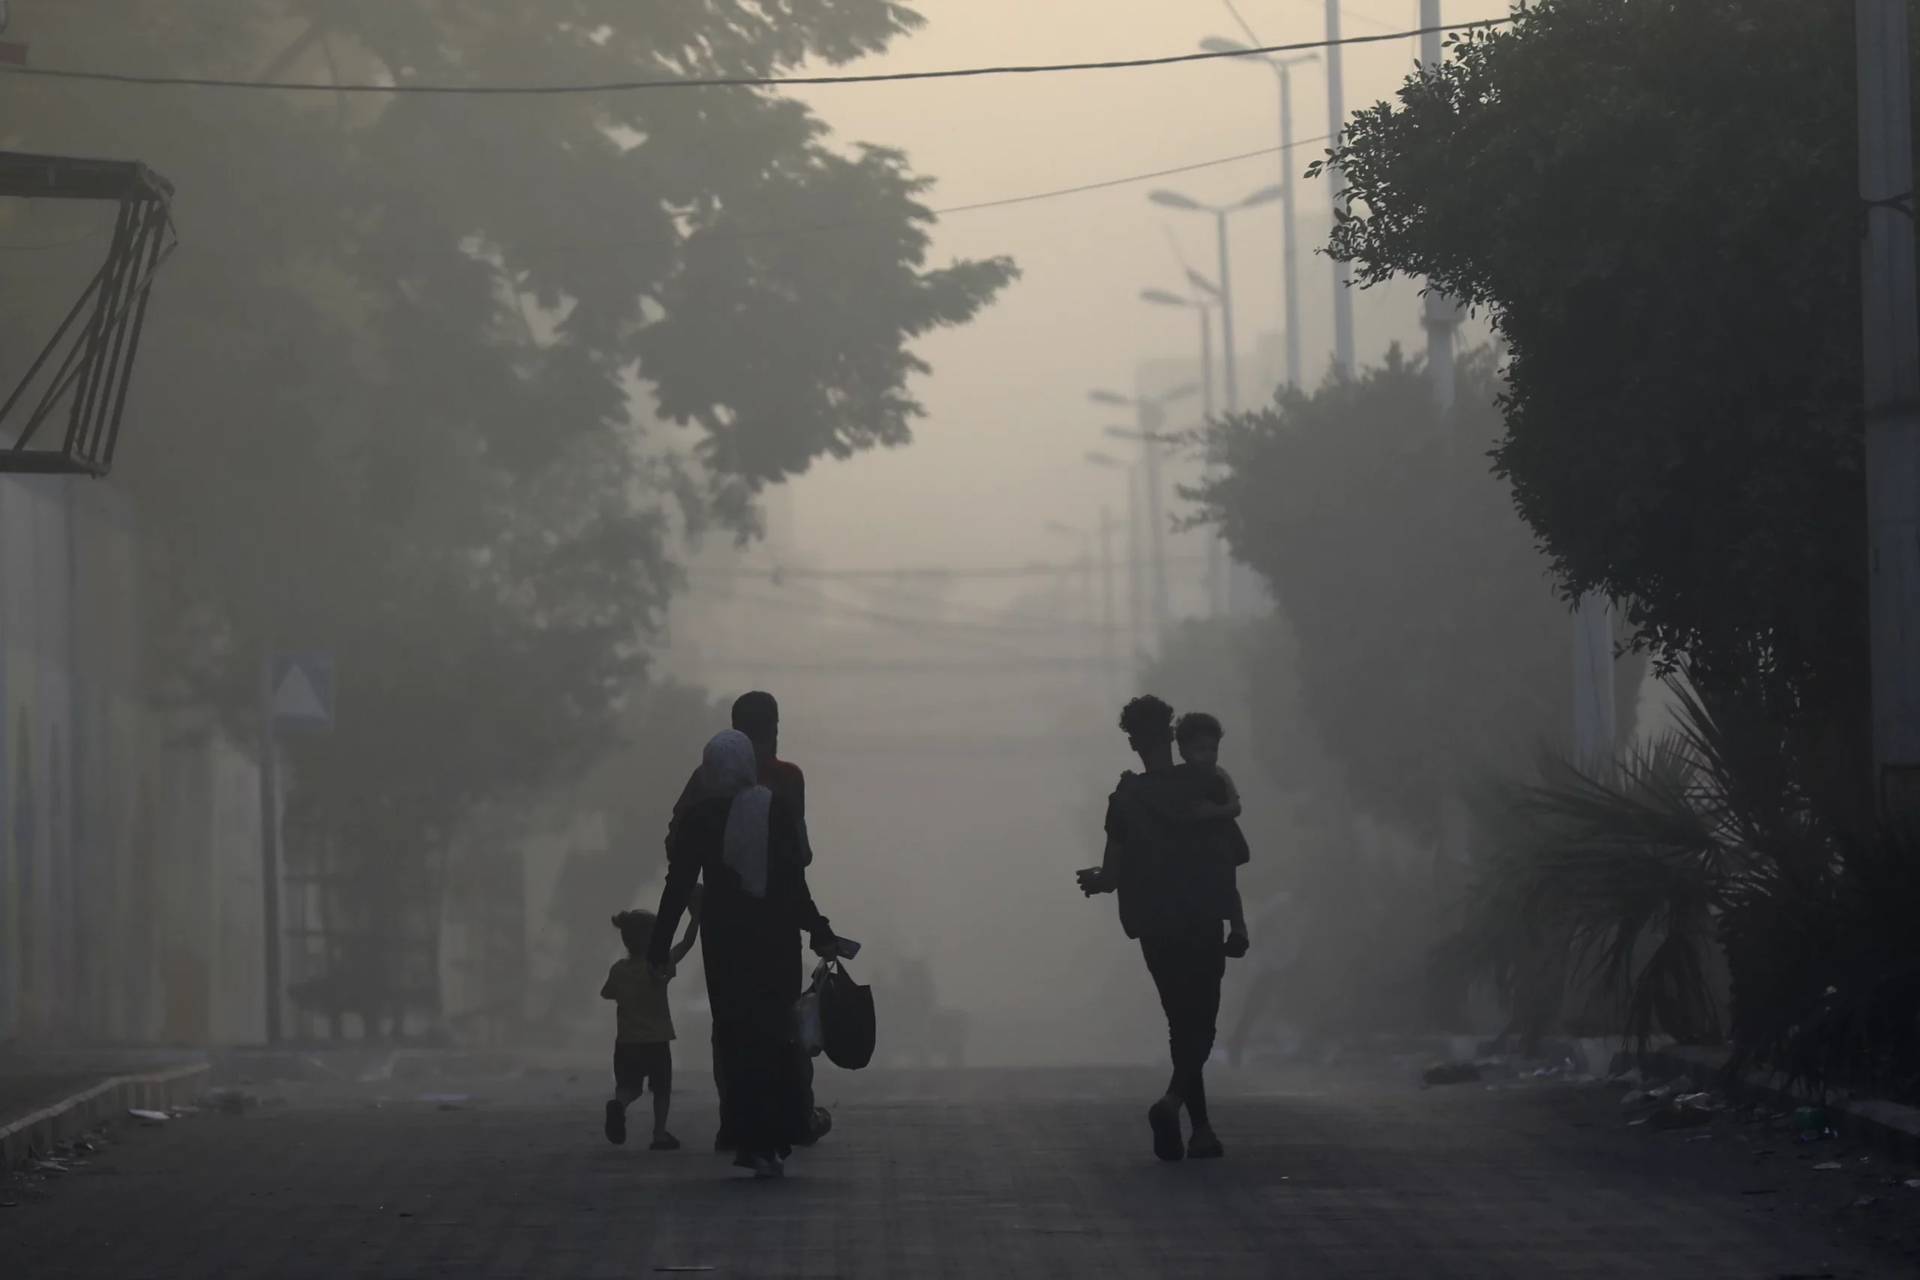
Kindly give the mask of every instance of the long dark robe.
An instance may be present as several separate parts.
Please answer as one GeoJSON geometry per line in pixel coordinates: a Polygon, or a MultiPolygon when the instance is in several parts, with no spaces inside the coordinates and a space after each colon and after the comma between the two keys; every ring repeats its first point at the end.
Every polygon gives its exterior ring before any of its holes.
{"type": "Polygon", "coordinates": [[[767,888],[764,898],[751,898],[723,860],[725,828],[731,801],[716,798],[692,804],[675,827],[668,852],[668,870],[649,959],[663,963],[695,883],[705,883],[701,942],[723,1089],[723,1126],[732,1132],[742,1153],[776,1152],[789,1144],[803,1086],[793,1048],[792,1008],[804,985],[803,930],[822,940],[832,935],[813,901],[800,860],[801,829],[791,808],[777,795],[770,808],[767,888]]]}

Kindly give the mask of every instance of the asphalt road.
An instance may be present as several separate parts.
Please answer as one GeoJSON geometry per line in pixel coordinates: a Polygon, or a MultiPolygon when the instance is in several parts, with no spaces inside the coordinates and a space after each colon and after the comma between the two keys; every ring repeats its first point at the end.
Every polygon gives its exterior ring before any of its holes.
{"type": "Polygon", "coordinates": [[[1151,1159],[1143,1110],[1161,1079],[1153,1072],[1120,1070],[822,1074],[820,1100],[838,1103],[836,1131],[816,1150],[797,1154],[782,1183],[744,1182],[711,1150],[712,1096],[698,1070],[685,1070],[674,1124],[688,1148],[670,1155],[608,1145],[600,1135],[601,1082],[591,1070],[474,1084],[471,1098],[430,1100],[390,1084],[309,1096],[235,1116],[209,1112],[118,1133],[100,1150],[0,1188],[0,1251],[8,1276],[35,1277],[601,1277],[683,1273],[760,1277],[1622,1277],[1914,1276],[1920,1269],[1890,1246],[1849,1233],[1818,1196],[1845,1200],[1869,1182],[1920,1203],[1898,1174],[1847,1153],[1844,1169],[1813,1172],[1823,1152],[1769,1151],[1736,1132],[1657,1134],[1625,1128],[1613,1099],[1594,1087],[1416,1089],[1405,1081],[1354,1074],[1227,1076],[1214,1081],[1216,1123],[1229,1148],[1225,1160],[1163,1165],[1151,1159]]]}

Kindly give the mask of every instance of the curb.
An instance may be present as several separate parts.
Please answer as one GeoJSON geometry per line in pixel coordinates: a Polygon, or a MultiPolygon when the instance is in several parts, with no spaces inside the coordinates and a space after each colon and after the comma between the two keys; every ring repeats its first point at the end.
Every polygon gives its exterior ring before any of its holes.
{"type": "MultiPolygon", "coordinates": [[[[1920,1162],[1920,1109],[1868,1097],[1841,1102],[1824,1101],[1788,1087],[1779,1077],[1751,1071],[1732,1081],[1730,1092],[1746,1101],[1763,1100],[1790,1106],[1819,1105],[1826,1113],[1829,1127],[1842,1137],[1903,1161],[1920,1162]]],[[[1645,1065],[1688,1078],[1701,1088],[1726,1087],[1730,1083],[1725,1071],[1727,1056],[1710,1051],[1669,1048],[1648,1053],[1645,1065]]]]}
{"type": "Polygon", "coordinates": [[[0,1126],[0,1172],[11,1171],[36,1153],[50,1152],[57,1143],[76,1137],[133,1108],[164,1109],[192,1098],[211,1069],[207,1063],[199,1063],[151,1073],[111,1077],[87,1089],[0,1126]]]}

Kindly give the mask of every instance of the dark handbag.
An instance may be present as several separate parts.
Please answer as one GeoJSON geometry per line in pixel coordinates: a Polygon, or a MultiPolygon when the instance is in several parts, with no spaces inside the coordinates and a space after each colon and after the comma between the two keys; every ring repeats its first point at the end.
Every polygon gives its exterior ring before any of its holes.
{"type": "Polygon", "coordinates": [[[849,1070],[858,1070],[870,1064],[876,1045],[876,1014],[871,988],[855,982],[839,959],[831,959],[825,963],[817,981],[820,1010],[820,1021],[825,1055],[836,1066],[849,1070]]]}

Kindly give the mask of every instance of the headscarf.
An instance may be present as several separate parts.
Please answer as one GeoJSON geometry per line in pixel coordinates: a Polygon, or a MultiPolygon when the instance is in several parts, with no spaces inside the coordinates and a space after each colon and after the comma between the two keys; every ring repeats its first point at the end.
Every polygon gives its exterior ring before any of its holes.
{"type": "Polygon", "coordinates": [[[771,791],[758,783],[758,761],[752,742],[744,733],[729,729],[714,736],[705,747],[701,769],[703,785],[709,795],[731,799],[723,842],[723,863],[734,872],[748,896],[764,899],[767,884],[771,791]]]}

